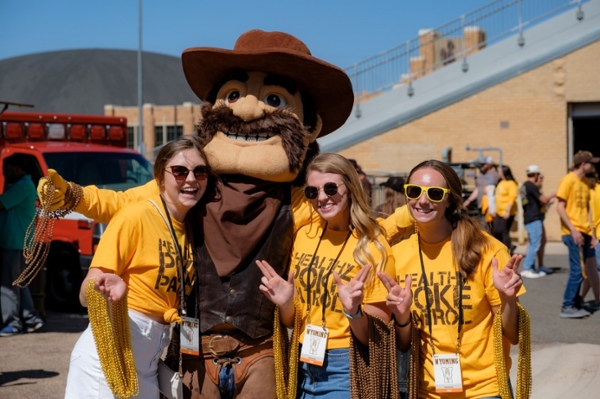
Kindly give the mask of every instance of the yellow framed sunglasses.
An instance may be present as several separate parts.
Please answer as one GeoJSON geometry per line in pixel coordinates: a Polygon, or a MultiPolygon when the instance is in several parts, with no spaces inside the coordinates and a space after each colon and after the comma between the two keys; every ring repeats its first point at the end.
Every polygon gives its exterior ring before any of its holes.
{"type": "Polygon", "coordinates": [[[419,185],[413,184],[404,184],[405,193],[406,197],[411,200],[418,200],[422,195],[424,191],[428,199],[432,202],[439,202],[443,201],[447,193],[450,192],[450,189],[434,186],[424,187],[419,185]]]}

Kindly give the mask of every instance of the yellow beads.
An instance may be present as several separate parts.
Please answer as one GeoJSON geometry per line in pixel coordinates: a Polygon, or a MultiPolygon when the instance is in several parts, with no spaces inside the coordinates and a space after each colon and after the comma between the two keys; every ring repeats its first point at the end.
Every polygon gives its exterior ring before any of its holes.
{"type": "Polygon", "coordinates": [[[138,394],[139,390],[137,376],[131,346],[127,301],[127,296],[112,305],[112,321],[108,302],[102,295],[93,288],[96,280],[91,280],[86,288],[86,296],[88,304],[88,311],[90,323],[101,365],[108,384],[114,395],[120,398],[129,398],[138,394]]]}
{"type": "MultiPolygon", "coordinates": [[[[517,377],[516,386],[516,399],[525,399],[531,396],[532,379],[531,374],[531,353],[530,322],[529,315],[521,304],[517,302],[518,308],[518,332],[519,336],[517,377]]],[[[499,389],[499,393],[502,399],[512,399],[505,361],[503,345],[502,326],[502,317],[500,308],[494,318],[493,330],[494,346],[494,358],[496,366],[496,371],[499,389]]]]}
{"type": "Polygon", "coordinates": [[[29,285],[44,265],[48,255],[50,247],[53,231],[54,219],[63,217],[77,207],[83,196],[83,189],[78,185],[68,181],[63,205],[54,211],[50,210],[52,205],[55,192],[55,187],[50,179],[46,179],[42,190],[42,194],[40,198],[40,205],[25,234],[23,254],[27,265],[25,269],[13,284],[23,288],[29,285]]]}

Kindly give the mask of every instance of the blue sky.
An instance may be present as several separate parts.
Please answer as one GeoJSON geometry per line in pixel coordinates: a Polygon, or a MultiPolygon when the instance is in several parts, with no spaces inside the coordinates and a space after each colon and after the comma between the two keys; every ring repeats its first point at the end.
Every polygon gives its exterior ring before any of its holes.
{"type": "MultiPolygon", "coordinates": [[[[227,1],[175,0],[144,0],[143,5],[143,50],[178,56],[187,47],[209,47],[232,48],[238,36],[249,29],[278,30],[292,34],[306,43],[313,55],[344,68],[417,36],[419,29],[436,27],[463,14],[490,2],[490,0],[378,0],[368,1],[346,0],[231,0],[227,1]]],[[[67,49],[104,48],[138,50],[138,0],[0,0],[0,60],[33,53],[67,49]]]]}

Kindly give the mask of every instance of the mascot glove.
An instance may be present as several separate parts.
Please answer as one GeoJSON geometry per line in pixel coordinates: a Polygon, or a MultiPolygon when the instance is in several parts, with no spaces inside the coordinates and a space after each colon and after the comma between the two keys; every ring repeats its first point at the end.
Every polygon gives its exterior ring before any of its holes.
{"type": "MultiPolygon", "coordinates": [[[[54,211],[64,206],[65,195],[67,188],[67,182],[60,176],[56,170],[52,169],[48,169],[48,176],[40,179],[37,187],[37,191],[40,201],[46,200],[46,194],[44,193],[45,187],[45,183],[49,181],[55,186],[54,193],[52,198],[52,202],[50,205],[50,211],[54,211]]],[[[47,205],[42,203],[42,206],[47,205]]]]}

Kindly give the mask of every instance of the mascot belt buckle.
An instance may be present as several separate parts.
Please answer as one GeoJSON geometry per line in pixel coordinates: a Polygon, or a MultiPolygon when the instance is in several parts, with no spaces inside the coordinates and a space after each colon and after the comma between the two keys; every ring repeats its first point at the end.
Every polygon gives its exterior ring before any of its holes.
{"type": "Polygon", "coordinates": [[[211,354],[215,357],[222,357],[236,352],[240,345],[239,341],[232,337],[225,335],[218,334],[211,337],[209,343],[208,347],[211,354]]]}

